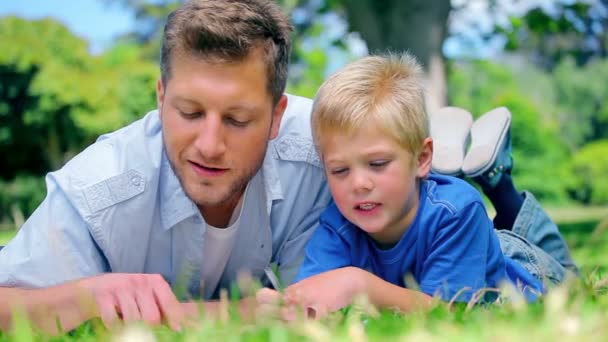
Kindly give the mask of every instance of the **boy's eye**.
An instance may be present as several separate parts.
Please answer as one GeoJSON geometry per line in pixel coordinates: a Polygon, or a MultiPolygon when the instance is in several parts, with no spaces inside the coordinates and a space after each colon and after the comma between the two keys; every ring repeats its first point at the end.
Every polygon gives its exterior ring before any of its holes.
{"type": "Polygon", "coordinates": [[[388,160],[380,160],[376,161],[373,161],[368,164],[373,168],[382,168],[388,165],[391,162],[388,160]]]}
{"type": "Polygon", "coordinates": [[[330,172],[333,175],[338,175],[346,173],[348,170],[348,168],[333,168],[335,169],[331,169],[330,172]]]}

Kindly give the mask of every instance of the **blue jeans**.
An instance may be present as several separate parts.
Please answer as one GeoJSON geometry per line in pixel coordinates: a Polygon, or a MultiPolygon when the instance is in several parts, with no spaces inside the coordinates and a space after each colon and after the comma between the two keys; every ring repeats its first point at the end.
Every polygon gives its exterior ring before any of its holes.
{"type": "Polygon", "coordinates": [[[542,281],[548,280],[553,284],[559,284],[564,280],[567,274],[578,274],[578,269],[571,257],[566,243],[559,231],[557,225],[551,220],[531,193],[524,192],[525,199],[511,230],[496,230],[503,254],[518,262],[534,276],[542,281]]]}

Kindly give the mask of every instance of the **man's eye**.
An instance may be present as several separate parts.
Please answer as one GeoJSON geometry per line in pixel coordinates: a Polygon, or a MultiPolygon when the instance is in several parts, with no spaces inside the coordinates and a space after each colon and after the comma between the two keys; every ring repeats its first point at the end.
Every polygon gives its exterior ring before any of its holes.
{"type": "Polygon", "coordinates": [[[248,125],[249,123],[249,121],[243,121],[237,120],[233,118],[227,118],[226,121],[231,125],[238,127],[244,127],[248,125]]]}
{"type": "Polygon", "coordinates": [[[196,112],[189,112],[179,111],[180,115],[185,118],[190,119],[194,119],[199,117],[203,114],[202,113],[198,111],[196,112]]]}

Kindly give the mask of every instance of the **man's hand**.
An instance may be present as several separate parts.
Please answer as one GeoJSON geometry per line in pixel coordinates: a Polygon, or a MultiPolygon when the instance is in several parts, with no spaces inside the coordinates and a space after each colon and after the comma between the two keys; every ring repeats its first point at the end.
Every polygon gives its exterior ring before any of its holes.
{"type": "Polygon", "coordinates": [[[106,326],[110,327],[120,319],[126,322],[143,321],[154,326],[163,323],[163,319],[173,330],[180,330],[185,315],[184,310],[176,298],[167,282],[159,274],[129,274],[113,273],[82,279],[77,282],[78,287],[84,289],[86,293],[93,295],[97,308],[97,312],[106,326]]]}

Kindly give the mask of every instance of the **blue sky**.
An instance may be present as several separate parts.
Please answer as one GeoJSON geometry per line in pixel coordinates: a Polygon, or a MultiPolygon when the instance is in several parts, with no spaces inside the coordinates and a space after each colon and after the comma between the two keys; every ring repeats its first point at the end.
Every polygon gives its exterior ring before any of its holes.
{"type": "Polygon", "coordinates": [[[90,50],[95,53],[100,51],[111,43],[117,35],[131,31],[134,25],[134,17],[129,11],[116,5],[108,6],[101,0],[0,0],[0,16],[13,15],[31,19],[51,17],[65,24],[76,35],[86,39],[90,42],[90,50]]]}

